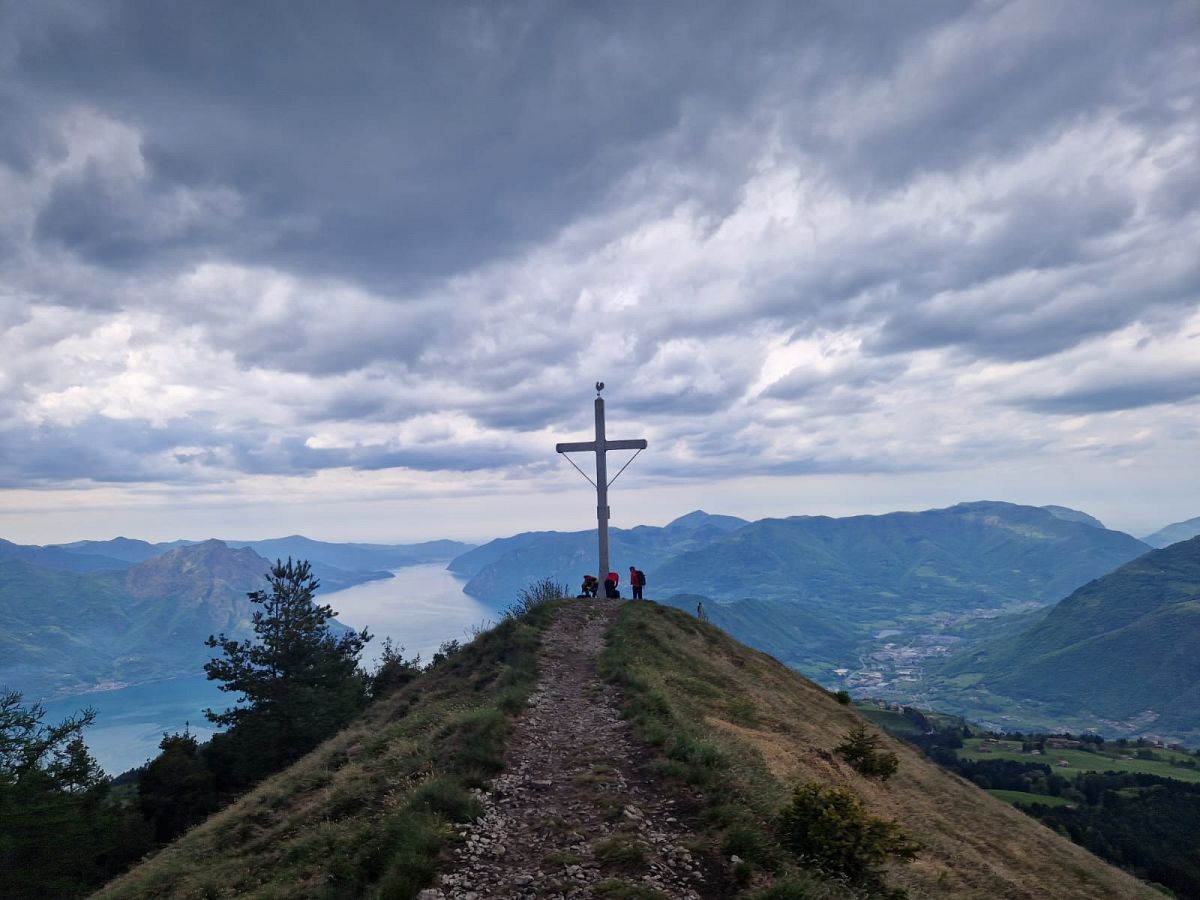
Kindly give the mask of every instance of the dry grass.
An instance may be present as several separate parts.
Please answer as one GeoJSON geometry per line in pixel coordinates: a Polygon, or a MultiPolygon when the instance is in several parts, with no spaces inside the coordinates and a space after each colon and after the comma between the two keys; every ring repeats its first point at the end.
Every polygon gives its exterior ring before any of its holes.
{"type": "Polygon", "coordinates": [[[928,761],[915,749],[884,734],[880,747],[898,754],[900,770],[885,784],[862,776],[832,752],[850,729],[864,721],[854,710],[840,704],[827,692],[766,655],[748,649],[710,625],[699,623],[680,611],[648,603],[625,605],[613,636],[635,677],[669,706],[672,717],[687,728],[695,739],[717,747],[737,796],[763,821],[773,816],[796,783],[810,781],[851,790],[873,815],[899,821],[925,848],[913,864],[892,866],[887,881],[917,897],[982,898],[1161,898],[1158,893],[981,790],[928,761]]]}

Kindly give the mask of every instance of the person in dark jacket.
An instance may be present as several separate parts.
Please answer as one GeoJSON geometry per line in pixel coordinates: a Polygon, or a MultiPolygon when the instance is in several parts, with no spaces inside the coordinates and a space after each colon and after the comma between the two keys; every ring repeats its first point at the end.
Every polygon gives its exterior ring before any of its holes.
{"type": "Polygon", "coordinates": [[[630,583],[632,591],[632,598],[636,600],[643,599],[643,589],[645,582],[644,575],[634,566],[630,566],[630,583]]]}

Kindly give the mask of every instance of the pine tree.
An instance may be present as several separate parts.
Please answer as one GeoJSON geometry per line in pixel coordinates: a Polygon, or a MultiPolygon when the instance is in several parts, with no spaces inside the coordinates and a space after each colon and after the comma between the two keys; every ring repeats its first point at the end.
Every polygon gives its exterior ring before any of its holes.
{"type": "Polygon", "coordinates": [[[856,770],[867,776],[887,780],[898,768],[898,757],[890,751],[879,749],[881,740],[879,736],[870,732],[864,724],[860,724],[845,735],[842,744],[836,747],[835,751],[845,758],[856,770]]]}
{"type": "Polygon", "coordinates": [[[205,641],[210,648],[220,648],[224,657],[211,659],[204,667],[209,679],[221,682],[221,690],[239,694],[237,705],[220,712],[205,710],[210,721],[231,728],[226,749],[236,748],[235,781],[254,780],[295,760],[348,722],[366,704],[366,679],[358,668],[358,657],[370,636],[366,630],[333,635],[328,622],[336,615],[330,606],[313,601],[319,585],[307,561],[276,562],[267,576],[270,589],[249,593],[249,599],[260,607],[251,618],[256,640],[236,641],[222,634],[205,641]]]}

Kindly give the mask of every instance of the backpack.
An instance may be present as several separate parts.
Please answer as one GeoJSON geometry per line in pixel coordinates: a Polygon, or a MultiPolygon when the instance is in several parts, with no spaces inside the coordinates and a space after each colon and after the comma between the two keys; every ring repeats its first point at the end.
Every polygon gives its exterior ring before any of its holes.
{"type": "Polygon", "coordinates": [[[640,570],[635,570],[638,581],[639,586],[645,586],[647,582],[644,573],[640,570]]]}

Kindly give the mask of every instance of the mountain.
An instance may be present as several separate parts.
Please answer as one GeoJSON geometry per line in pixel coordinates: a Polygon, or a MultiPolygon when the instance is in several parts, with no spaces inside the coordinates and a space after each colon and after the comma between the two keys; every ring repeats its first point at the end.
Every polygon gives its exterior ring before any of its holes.
{"type": "Polygon", "coordinates": [[[123,570],[82,573],[50,569],[20,560],[0,561],[0,619],[5,625],[0,637],[0,682],[34,697],[90,690],[108,684],[142,682],[198,672],[211,653],[201,642],[210,634],[223,631],[234,636],[249,637],[252,606],[245,595],[264,586],[268,562],[250,550],[229,548],[215,540],[174,549],[123,570]]]}
{"type": "MultiPolygon", "coordinates": [[[[973,502],[944,509],[842,518],[802,516],[757,521],[672,559],[652,574],[652,596],[670,598],[676,595],[708,598],[709,616],[751,646],[767,649],[814,677],[826,678],[834,667],[855,667],[888,640],[915,645],[937,645],[936,635],[952,622],[1052,602],[1076,587],[1141,554],[1147,546],[1127,535],[1066,519],[1044,509],[997,502],[973,502]],[[780,647],[781,636],[789,627],[805,635],[803,654],[780,647]],[[758,601],[756,611],[733,609],[751,599],[758,601]]],[[[992,620],[981,621],[952,640],[978,639],[992,620]]]]}
{"type": "MultiPolygon", "coordinates": [[[[1125,534],[1105,529],[1088,515],[1061,507],[1052,510],[984,500],[936,510],[841,518],[805,516],[749,522],[697,510],[661,528],[610,529],[610,557],[620,575],[633,563],[648,574],[647,595],[687,610],[703,599],[711,618],[749,645],[768,650],[811,676],[825,678],[832,669],[849,666],[875,651],[876,635],[899,635],[896,640],[931,640],[939,617],[980,617],[1052,603],[1084,583],[1146,552],[1148,546],[1125,534]]],[[[595,568],[595,531],[531,532],[493,541],[454,559],[448,567],[466,580],[465,593],[497,606],[508,604],[531,582],[549,575],[575,592],[583,574],[595,568]]],[[[981,639],[992,620],[979,620],[954,637],[954,641],[981,639]]]]}
{"type": "Polygon", "coordinates": [[[1076,717],[1091,716],[1103,731],[1162,734],[1180,738],[1200,739],[1200,567],[1200,536],[1148,553],[1073,592],[1030,627],[1015,636],[987,643],[946,663],[942,675],[996,695],[1015,699],[1033,698],[1054,710],[1068,711],[1076,717]]]}
{"type": "MultiPolygon", "coordinates": [[[[531,532],[492,541],[454,558],[447,568],[467,581],[463,591],[494,606],[503,606],[515,600],[521,590],[540,578],[551,577],[576,591],[584,573],[592,573],[596,564],[596,531],[574,532],[531,532]]],[[[629,529],[610,528],[610,559],[624,581],[630,564],[648,572],[664,564],[679,553],[704,546],[747,525],[746,521],[735,517],[710,515],[698,509],[662,527],[640,526],[629,529]]]]}
{"type": "Polygon", "coordinates": [[[170,550],[195,542],[180,540],[171,542],[151,543],[141,540],[119,537],[103,541],[86,540],[56,545],[46,549],[61,549],[72,553],[108,557],[132,563],[141,562],[170,550]]]}
{"type": "Polygon", "coordinates": [[[850,618],[879,615],[889,618],[899,613],[953,610],[1017,600],[1054,601],[1085,582],[1143,553],[1147,546],[1127,535],[1063,519],[1043,509],[989,501],[959,504],[946,509],[841,518],[803,516],[757,521],[695,551],[677,556],[657,573],[658,588],[667,594],[675,591],[706,595],[721,601],[746,597],[817,600],[835,605],[850,618]]]}
{"type": "Polygon", "coordinates": [[[1052,505],[1045,505],[1040,508],[1063,520],[1067,521],[1080,522],[1096,528],[1104,529],[1105,527],[1101,521],[1090,515],[1081,511],[1062,506],[1052,505]]]}
{"type": "Polygon", "coordinates": [[[1200,517],[1195,517],[1187,520],[1169,525],[1150,535],[1143,538],[1143,542],[1155,548],[1163,548],[1180,541],[1187,540],[1200,534],[1200,517]]]}
{"type": "Polygon", "coordinates": [[[89,572],[105,570],[117,570],[125,568],[130,564],[127,560],[100,554],[75,552],[52,546],[48,547],[21,545],[0,539],[0,561],[18,560],[46,568],[74,572],[89,572]]]}
{"type": "Polygon", "coordinates": [[[95,894],[98,899],[195,897],[208,893],[270,897],[496,897],[505,896],[636,897],[687,896],[691,891],[651,889],[676,871],[703,897],[883,897],[883,890],[859,890],[801,857],[789,857],[770,825],[799,784],[852,799],[823,809],[828,846],[850,854],[861,830],[839,829],[845,802],[878,819],[893,821],[920,845],[914,864],[886,866],[887,894],[944,900],[1051,897],[1057,900],[1149,900],[1162,895],[962,778],[942,770],[911,747],[875,730],[882,749],[895,754],[900,768],[885,784],[859,774],[834,750],[855,727],[869,726],[859,713],[786,667],[688,615],[651,603],[601,603],[531,611],[478,636],[457,654],[372,705],[362,717],[290,768],[271,778],[95,894]]]}
{"type": "MultiPolygon", "coordinates": [[[[393,577],[388,570],[413,565],[448,561],[474,546],[457,541],[441,540],[408,545],[333,543],[313,540],[300,535],[256,541],[222,541],[229,547],[250,549],[269,560],[292,558],[308,560],[321,583],[323,592],[329,593],[369,581],[393,577]]],[[[32,547],[22,548],[26,558],[48,568],[87,571],[105,568],[119,568],[132,563],[142,562],[181,547],[198,543],[184,540],[156,543],[120,537],[104,541],[81,541],[42,548],[32,547]]],[[[0,558],[4,558],[4,550],[0,546],[0,558]]]]}
{"type": "Polygon", "coordinates": [[[440,540],[408,545],[395,545],[323,542],[296,535],[281,538],[253,541],[224,541],[231,547],[247,547],[269,560],[292,558],[308,560],[315,569],[325,567],[354,572],[394,569],[414,565],[447,561],[471,549],[473,545],[447,540],[440,540]]]}

